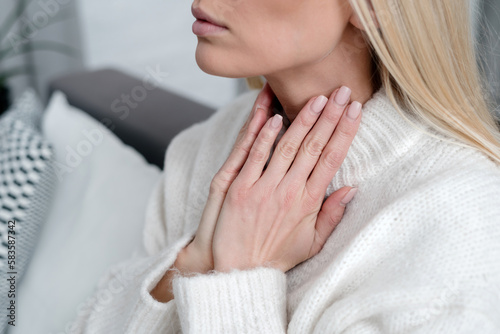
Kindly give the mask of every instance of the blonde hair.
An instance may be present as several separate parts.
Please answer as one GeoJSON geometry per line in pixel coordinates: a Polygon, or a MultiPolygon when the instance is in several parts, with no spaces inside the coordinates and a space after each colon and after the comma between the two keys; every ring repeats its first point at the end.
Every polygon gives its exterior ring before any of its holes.
{"type": "MultiPolygon", "coordinates": [[[[364,28],[364,35],[372,50],[372,56],[377,68],[377,80],[381,83],[391,101],[404,117],[403,109],[415,115],[440,133],[457,140],[463,145],[480,150],[496,163],[500,163],[500,134],[498,126],[491,112],[492,106],[488,104],[487,90],[482,79],[474,47],[470,17],[469,0],[426,0],[410,1],[388,0],[350,0],[351,6],[358,16],[364,28]]],[[[264,83],[260,77],[247,78],[248,87],[255,89],[262,88],[264,83]]]]}

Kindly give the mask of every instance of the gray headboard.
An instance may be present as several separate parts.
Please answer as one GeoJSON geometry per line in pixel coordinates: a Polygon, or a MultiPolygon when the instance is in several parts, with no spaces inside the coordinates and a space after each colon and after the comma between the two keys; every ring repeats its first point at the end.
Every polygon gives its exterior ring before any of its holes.
{"type": "Polygon", "coordinates": [[[96,71],[74,73],[52,81],[49,88],[50,95],[57,90],[62,91],[67,97],[70,104],[86,112],[101,122],[117,135],[124,143],[133,147],[147,159],[147,161],[163,168],[164,157],[166,149],[172,138],[184,129],[195,123],[206,119],[214,113],[214,109],[160,88],[155,88],[140,80],[114,69],[104,69],[96,71]]]}

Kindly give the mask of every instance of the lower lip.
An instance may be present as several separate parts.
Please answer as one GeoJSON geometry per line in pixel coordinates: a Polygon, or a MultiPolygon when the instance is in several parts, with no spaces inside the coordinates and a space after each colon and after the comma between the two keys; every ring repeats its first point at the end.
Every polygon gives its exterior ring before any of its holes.
{"type": "Polygon", "coordinates": [[[227,28],[219,26],[203,20],[196,20],[193,24],[192,29],[193,33],[198,36],[202,36],[215,35],[223,32],[228,30],[227,28]]]}

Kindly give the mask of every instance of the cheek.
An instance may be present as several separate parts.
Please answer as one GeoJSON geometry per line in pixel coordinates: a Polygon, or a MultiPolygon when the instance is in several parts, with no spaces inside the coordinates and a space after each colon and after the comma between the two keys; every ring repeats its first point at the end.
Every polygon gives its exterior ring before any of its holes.
{"type": "Polygon", "coordinates": [[[278,68],[297,66],[320,60],[330,53],[340,43],[348,22],[348,17],[344,8],[338,5],[337,0],[311,0],[305,5],[303,0],[297,1],[289,0],[282,2],[281,0],[277,1],[265,0],[269,2],[268,8],[273,3],[277,7],[274,11],[266,10],[262,15],[248,15],[252,20],[251,22],[242,17],[241,24],[242,29],[238,32],[241,37],[239,41],[242,50],[260,62],[266,64],[273,64],[278,68]]]}
{"type": "Polygon", "coordinates": [[[335,49],[339,44],[342,39],[345,26],[340,22],[324,20],[320,21],[300,24],[297,22],[288,22],[276,25],[270,25],[266,27],[262,25],[263,29],[254,31],[244,39],[245,43],[244,48],[246,53],[252,56],[252,58],[264,64],[273,65],[277,70],[287,68],[303,65],[321,60],[335,49]]]}
{"type": "Polygon", "coordinates": [[[298,22],[298,28],[296,28],[297,36],[297,46],[301,47],[303,54],[309,57],[317,57],[321,58],[336,48],[342,39],[348,23],[348,16],[344,7],[337,4],[332,0],[327,3],[324,2],[316,7],[311,7],[309,12],[303,14],[298,22]]]}

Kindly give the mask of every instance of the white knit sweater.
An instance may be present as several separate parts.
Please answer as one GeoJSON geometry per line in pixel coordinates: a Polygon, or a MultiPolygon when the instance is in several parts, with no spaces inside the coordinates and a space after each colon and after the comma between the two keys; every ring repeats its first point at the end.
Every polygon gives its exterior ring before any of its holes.
{"type": "Polygon", "coordinates": [[[476,151],[425,133],[407,122],[396,110],[381,89],[364,105],[362,124],[345,161],[328,188],[327,196],[344,185],[359,187],[358,193],[347,209],[343,219],[318,255],[284,273],[276,269],[260,267],[255,269],[175,278],[173,282],[174,299],[167,303],[156,302],[149,293],[175,260],[178,253],[194,236],[206,201],[210,182],[229,154],[239,130],[246,119],[259,91],[245,93],[204,122],[192,126],[177,136],[167,150],[163,178],[151,196],[145,219],[144,242],[148,255],[115,266],[101,281],[97,292],[80,311],[72,329],[76,333],[291,333],[295,334],[320,333],[500,333],[500,170],[491,160],[476,151]]]}

